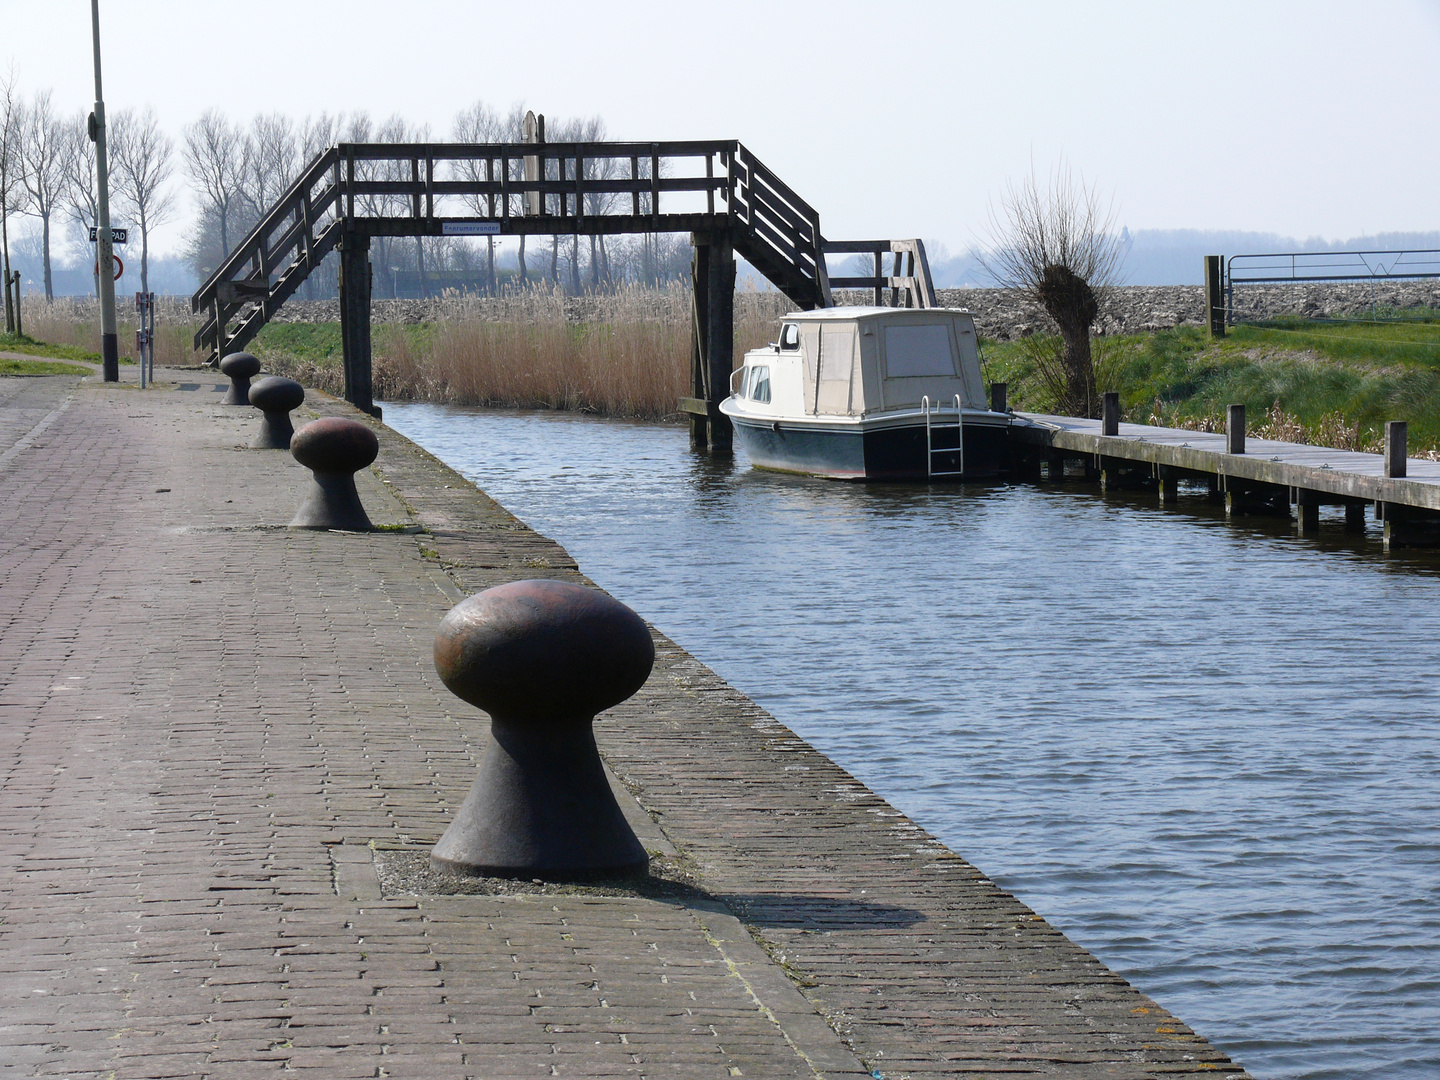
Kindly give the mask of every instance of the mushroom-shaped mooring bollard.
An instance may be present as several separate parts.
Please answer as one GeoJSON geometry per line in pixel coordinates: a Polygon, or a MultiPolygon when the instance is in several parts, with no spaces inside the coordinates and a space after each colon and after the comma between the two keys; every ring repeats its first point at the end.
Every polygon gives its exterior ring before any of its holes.
{"type": "Polygon", "coordinates": [[[629,698],[644,684],[654,663],[654,648],[647,626],[634,611],[602,592],[555,580],[527,580],[500,585],[460,602],[443,619],[435,637],[434,656],[439,676],[453,693],[491,715],[490,737],[473,787],[430,855],[433,868],[463,874],[567,880],[646,874],[649,859],[615,800],[597,751],[591,722],[595,715],[629,698]]]}
{"type": "Polygon", "coordinates": [[[316,529],[341,529],[355,531],[371,531],[373,527],[358,496],[354,481],[354,473],[372,463],[378,455],[378,439],[372,430],[361,422],[342,417],[324,417],[303,426],[291,438],[290,449],[295,459],[313,472],[313,484],[306,498],[290,523],[290,527],[316,529]]]}
{"type": "Polygon", "coordinates": [[[231,385],[221,404],[227,405],[250,405],[249,397],[250,379],[261,371],[261,362],[254,356],[246,352],[237,352],[226,355],[219,363],[219,371],[231,379],[231,385]]]}
{"type": "Polygon", "coordinates": [[[258,449],[289,449],[294,432],[289,413],[304,401],[304,390],[299,382],[279,376],[272,376],[255,382],[249,389],[249,402],[262,412],[262,424],[250,447],[258,449]]]}

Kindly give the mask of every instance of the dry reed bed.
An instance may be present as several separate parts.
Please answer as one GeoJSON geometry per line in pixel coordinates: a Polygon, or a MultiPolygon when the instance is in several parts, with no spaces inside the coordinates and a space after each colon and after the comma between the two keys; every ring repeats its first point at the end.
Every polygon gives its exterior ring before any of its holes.
{"type": "MultiPolygon", "coordinates": [[[[692,301],[689,286],[678,283],[663,289],[632,287],[614,293],[574,297],[544,285],[493,297],[449,295],[424,301],[424,323],[417,321],[405,301],[377,302],[373,342],[374,393],[379,400],[420,400],[440,403],[583,411],[603,415],[656,419],[676,416],[679,397],[690,395],[692,301]]],[[[735,296],[735,359],[738,366],[745,350],[775,339],[779,317],[795,306],[781,294],[742,288],[735,296]]],[[[38,339],[99,351],[98,331],[92,322],[79,322],[85,305],[57,305],[48,312],[38,304],[27,311],[26,330],[38,339]]],[[[343,392],[343,374],[336,358],[316,359],[264,350],[267,369],[333,393],[343,392]]],[[[197,321],[176,309],[157,322],[157,363],[183,367],[199,362],[191,344],[197,321]]],[[[134,323],[120,326],[121,354],[133,353],[134,323]]]]}
{"type": "MultiPolygon", "coordinates": [[[[375,340],[375,391],[381,399],[582,411],[615,416],[657,418],[676,414],[677,399],[690,393],[691,293],[679,285],[664,290],[628,289],[609,296],[586,297],[585,321],[575,322],[575,298],[540,290],[504,298],[502,312],[490,300],[485,321],[477,320],[473,302],[460,297],[443,307],[425,334],[391,326],[382,328],[375,340]]],[[[773,338],[779,305],[768,294],[742,293],[737,297],[736,356],[773,338]]]]}
{"type": "MultiPolygon", "coordinates": [[[[52,344],[73,346],[99,355],[101,349],[98,320],[78,321],[65,310],[47,310],[43,304],[27,301],[22,310],[22,323],[25,334],[36,340],[52,344]]],[[[192,343],[197,323],[162,322],[157,319],[155,330],[156,358],[157,365],[184,367],[198,362],[192,343]]],[[[120,356],[133,358],[136,321],[117,319],[117,333],[120,356]]]]}

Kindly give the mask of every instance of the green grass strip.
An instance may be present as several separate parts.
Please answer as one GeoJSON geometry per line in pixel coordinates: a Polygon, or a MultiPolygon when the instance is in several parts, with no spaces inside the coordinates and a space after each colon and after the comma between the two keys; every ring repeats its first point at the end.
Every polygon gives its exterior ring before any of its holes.
{"type": "Polygon", "coordinates": [[[99,354],[76,346],[51,344],[35,340],[27,335],[0,334],[0,351],[14,352],[60,359],[100,362],[101,358],[99,354]]]}
{"type": "Polygon", "coordinates": [[[0,357],[0,376],[70,375],[88,376],[93,373],[90,368],[68,363],[43,360],[21,360],[0,357]]]}
{"type": "MultiPolygon", "coordinates": [[[[1323,445],[1370,446],[1380,441],[1385,420],[1407,420],[1412,451],[1440,450],[1440,365],[1401,360],[1370,347],[1350,356],[1348,344],[1320,334],[1328,346],[1325,351],[1297,344],[1297,337],[1257,338],[1259,331],[1243,328],[1221,340],[1213,340],[1200,328],[1179,327],[1154,333],[1093,339],[1098,389],[1119,391],[1125,420],[1169,426],[1222,422],[1227,404],[1244,403],[1252,426],[1263,424],[1277,407],[1306,440],[1323,445]]],[[[984,343],[986,381],[1006,381],[1011,405],[1021,411],[1054,412],[1054,401],[1034,360],[1035,349],[1058,346],[1058,339],[1038,336],[1027,341],[984,343]]]]}

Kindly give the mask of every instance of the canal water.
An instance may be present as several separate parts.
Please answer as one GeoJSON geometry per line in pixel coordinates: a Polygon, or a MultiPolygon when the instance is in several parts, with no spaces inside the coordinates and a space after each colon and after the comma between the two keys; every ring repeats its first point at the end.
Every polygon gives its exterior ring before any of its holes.
{"type": "Polygon", "coordinates": [[[1101,496],[1093,487],[853,485],[753,472],[743,457],[720,463],[690,454],[682,428],[389,402],[385,420],[474,481],[531,526],[563,544],[586,572],[793,729],[1263,1078],[1433,1080],[1440,1070],[1440,558],[1384,558],[1377,539],[1356,539],[1329,522],[1318,540],[1294,537],[1285,523],[1228,524],[1199,498],[1162,510],[1148,497],[1101,496]]]}

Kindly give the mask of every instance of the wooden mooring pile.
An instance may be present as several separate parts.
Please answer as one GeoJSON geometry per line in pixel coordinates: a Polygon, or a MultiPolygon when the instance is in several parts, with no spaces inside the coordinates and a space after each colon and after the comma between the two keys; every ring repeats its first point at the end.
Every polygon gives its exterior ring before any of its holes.
{"type": "MultiPolygon", "coordinates": [[[[1318,531],[1321,506],[1344,506],[1346,528],[1364,530],[1369,513],[1382,523],[1385,548],[1440,546],[1440,462],[1406,457],[1406,423],[1387,422],[1382,455],[1247,437],[1244,405],[1229,405],[1225,433],[1215,433],[1119,422],[1118,394],[1106,394],[1101,420],[1038,414],[1016,414],[1026,422],[1010,429],[1018,473],[1027,479],[1056,482],[1075,477],[1099,483],[1102,489],[1154,489],[1162,505],[1175,503],[1182,483],[1204,485],[1208,498],[1225,504],[1227,516],[1262,515],[1292,518],[1298,531],[1307,535],[1318,531]]],[[[1003,401],[1003,387],[994,387],[1003,401]]]]}

